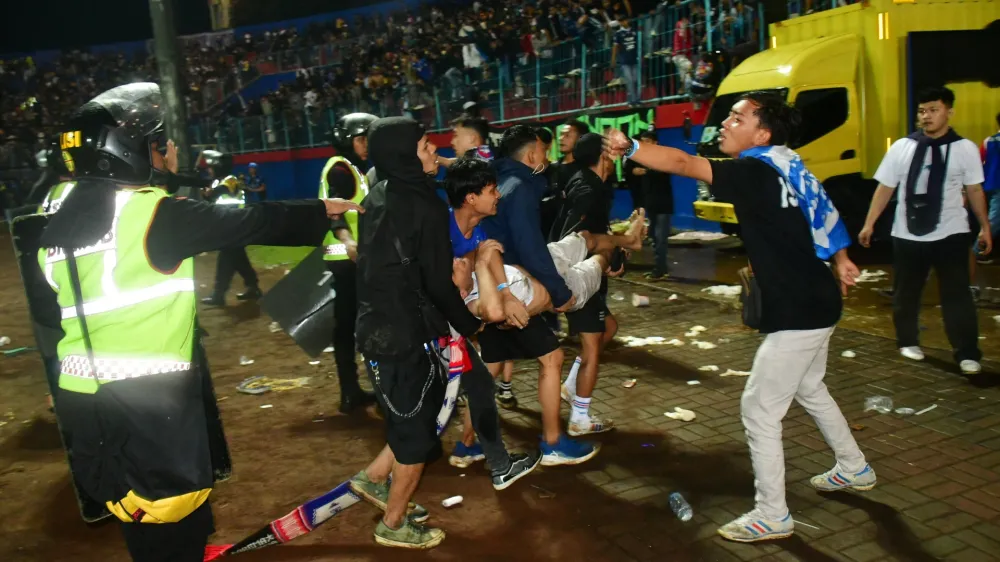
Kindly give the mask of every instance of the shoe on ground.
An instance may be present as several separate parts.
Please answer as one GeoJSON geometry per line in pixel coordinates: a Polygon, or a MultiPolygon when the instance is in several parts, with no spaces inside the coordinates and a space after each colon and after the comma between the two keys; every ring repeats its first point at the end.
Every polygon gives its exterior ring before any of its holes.
{"type": "Polygon", "coordinates": [[[794,523],[790,514],[779,520],[766,519],[761,512],[756,509],[741,516],[718,529],[719,535],[728,540],[739,542],[753,542],[791,537],[794,531],[794,523]]]}
{"type": "Polygon", "coordinates": [[[903,347],[899,349],[901,355],[906,358],[916,361],[922,361],[926,358],[921,348],[917,346],[909,346],[907,347],[903,347]]]}
{"type": "Polygon", "coordinates": [[[507,488],[519,479],[533,471],[540,464],[542,457],[541,452],[537,451],[527,453],[514,453],[510,455],[511,464],[507,470],[501,473],[496,473],[492,474],[492,483],[495,490],[499,491],[507,488]]]}
{"type": "Polygon", "coordinates": [[[853,489],[861,491],[867,491],[874,488],[877,480],[875,472],[867,463],[862,470],[856,473],[851,473],[843,471],[838,464],[831,470],[811,478],[810,483],[815,489],[825,492],[829,492],[846,489],[853,489]]]}
{"type": "Polygon", "coordinates": [[[340,413],[345,414],[350,414],[356,411],[376,402],[374,394],[360,390],[358,392],[350,395],[342,396],[339,408],[340,413]]]}
{"type": "MultiPolygon", "coordinates": [[[[350,486],[353,492],[363,499],[374,505],[385,512],[387,508],[387,503],[389,495],[389,482],[379,483],[372,482],[367,476],[366,472],[362,470],[350,480],[350,486]]],[[[423,523],[429,519],[429,512],[423,507],[413,502],[410,502],[407,509],[408,519],[415,523],[423,523]]]]}
{"type": "Polygon", "coordinates": [[[516,395],[510,390],[504,390],[498,389],[496,392],[496,402],[502,407],[506,409],[515,409],[518,405],[518,401],[516,395]]]}
{"type": "Polygon", "coordinates": [[[448,460],[450,465],[460,468],[466,468],[478,461],[484,460],[486,458],[483,450],[480,444],[476,441],[472,446],[467,446],[459,440],[448,460]]]}
{"type": "Polygon", "coordinates": [[[668,276],[667,274],[659,272],[653,271],[655,272],[649,272],[644,275],[644,279],[652,281],[658,281],[665,280],[668,276]]]}
{"type": "Polygon", "coordinates": [[[220,307],[225,306],[225,298],[221,296],[214,295],[200,299],[201,303],[208,306],[216,306],[220,307]]]}
{"type": "Polygon", "coordinates": [[[613,420],[609,419],[602,420],[591,415],[590,417],[580,420],[571,421],[568,426],[568,434],[573,437],[591,434],[603,433],[614,429],[614,424],[613,420]]]}
{"type": "Polygon", "coordinates": [[[555,444],[551,445],[543,440],[540,447],[542,453],[541,466],[575,465],[583,463],[597,455],[601,445],[587,441],[569,439],[564,433],[555,444]]]}
{"type": "Polygon", "coordinates": [[[445,538],[445,532],[441,529],[425,527],[415,523],[410,519],[406,519],[399,529],[393,529],[380,520],[374,533],[375,542],[384,546],[420,550],[433,548],[440,544],[445,538]]]}
{"type": "Polygon", "coordinates": [[[979,374],[982,370],[981,364],[979,362],[972,360],[962,360],[959,365],[962,373],[968,375],[979,374]]]}
{"type": "Polygon", "coordinates": [[[244,292],[236,295],[236,298],[240,301],[256,300],[260,299],[263,295],[262,291],[258,287],[249,288],[244,292]]]}

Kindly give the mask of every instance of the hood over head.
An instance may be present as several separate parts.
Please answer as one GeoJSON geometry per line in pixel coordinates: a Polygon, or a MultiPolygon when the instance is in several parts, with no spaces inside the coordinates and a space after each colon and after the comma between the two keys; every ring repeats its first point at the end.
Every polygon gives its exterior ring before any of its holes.
{"type": "Polygon", "coordinates": [[[389,180],[390,184],[423,185],[430,182],[429,176],[424,173],[422,164],[417,155],[417,144],[425,133],[423,126],[413,119],[402,117],[380,118],[371,125],[368,132],[369,158],[376,169],[379,180],[389,180]]]}

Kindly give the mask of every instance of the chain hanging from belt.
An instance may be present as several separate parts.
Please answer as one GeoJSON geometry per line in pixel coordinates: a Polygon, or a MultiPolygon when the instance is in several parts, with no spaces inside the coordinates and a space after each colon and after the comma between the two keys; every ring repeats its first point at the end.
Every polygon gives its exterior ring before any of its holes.
{"type": "MultiPolygon", "coordinates": [[[[369,365],[372,371],[375,382],[376,390],[381,393],[386,405],[391,413],[403,419],[409,419],[415,416],[421,409],[425,398],[433,382],[435,374],[441,374],[441,367],[439,353],[428,344],[424,344],[424,350],[428,357],[430,365],[430,369],[426,380],[422,389],[419,401],[413,410],[406,414],[401,413],[397,409],[391,402],[386,392],[381,388],[380,372],[378,362],[369,360],[369,365]]],[[[443,379],[447,375],[441,375],[443,379]]]]}

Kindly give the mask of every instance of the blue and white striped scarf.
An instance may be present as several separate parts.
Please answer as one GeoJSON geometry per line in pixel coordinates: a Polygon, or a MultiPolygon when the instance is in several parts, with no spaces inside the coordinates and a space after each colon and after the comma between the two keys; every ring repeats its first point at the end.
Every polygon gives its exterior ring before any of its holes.
{"type": "Polygon", "coordinates": [[[752,148],[740,153],[740,157],[755,158],[769,165],[781,175],[785,183],[795,194],[795,199],[783,198],[783,205],[791,204],[800,208],[809,224],[817,257],[825,261],[829,260],[836,252],[851,245],[851,240],[846,228],[841,220],[838,212],[819,181],[804,165],[799,155],[785,146],[765,146],[752,148]]]}

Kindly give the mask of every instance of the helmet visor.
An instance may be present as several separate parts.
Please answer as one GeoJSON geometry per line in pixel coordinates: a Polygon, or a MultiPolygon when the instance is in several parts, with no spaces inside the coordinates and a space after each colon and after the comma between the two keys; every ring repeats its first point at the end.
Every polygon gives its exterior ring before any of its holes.
{"type": "Polygon", "coordinates": [[[107,91],[95,98],[90,102],[104,108],[117,123],[119,127],[126,130],[132,137],[143,137],[149,135],[161,129],[163,124],[163,108],[162,97],[159,86],[154,83],[145,82],[123,85],[107,91]]]}

